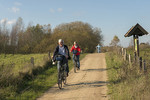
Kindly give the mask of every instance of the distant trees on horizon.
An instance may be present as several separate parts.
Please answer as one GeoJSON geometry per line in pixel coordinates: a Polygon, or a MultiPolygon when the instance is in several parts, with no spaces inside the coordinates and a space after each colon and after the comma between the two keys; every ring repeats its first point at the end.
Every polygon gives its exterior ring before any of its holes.
{"type": "Polygon", "coordinates": [[[62,38],[69,47],[71,47],[74,41],[77,41],[78,42],[80,47],[82,48],[83,52],[94,52],[97,44],[103,44],[103,37],[101,29],[100,29],[96,27],[92,27],[90,24],[79,21],[72,22],[68,23],[61,24],[57,26],[52,30],[50,24],[46,25],[39,25],[41,24],[33,25],[30,24],[25,28],[23,21],[24,20],[20,17],[19,17],[16,22],[16,23],[12,25],[12,29],[10,30],[8,29],[6,24],[7,22],[8,21],[4,21],[4,22],[0,24],[0,53],[5,53],[5,54],[9,53],[13,54],[20,53],[24,54],[35,53],[40,53],[49,52],[47,51],[53,52],[57,44],[59,38],[62,38]]]}

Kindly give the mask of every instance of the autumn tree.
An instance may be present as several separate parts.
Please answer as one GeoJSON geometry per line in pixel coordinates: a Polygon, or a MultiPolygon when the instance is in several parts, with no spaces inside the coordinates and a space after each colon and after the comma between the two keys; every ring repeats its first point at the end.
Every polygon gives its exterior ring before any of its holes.
{"type": "Polygon", "coordinates": [[[9,43],[9,31],[6,25],[7,25],[7,20],[5,19],[0,26],[0,51],[1,53],[5,53],[6,55],[7,51],[7,47],[9,43]]]}
{"type": "Polygon", "coordinates": [[[98,43],[102,43],[102,39],[101,30],[97,28],[93,28],[90,24],[81,22],[80,21],[76,21],[76,22],[67,23],[58,25],[53,31],[53,33],[51,37],[51,43],[48,45],[51,45],[47,48],[51,49],[55,49],[53,48],[57,45],[57,41],[59,38],[63,38],[61,39],[65,40],[65,44],[66,44],[71,47],[72,46],[74,41],[77,41],[82,49],[83,51],[88,52],[94,52],[95,48],[95,47],[98,43]]]}
{"type": "Polygon", "coordinates": [[[115,35],[113,38],[113,41],[112,39],[110,45],[113,46],[117,46],[120,41],[120,38],[119,40],[118,36],[115,35]]]}

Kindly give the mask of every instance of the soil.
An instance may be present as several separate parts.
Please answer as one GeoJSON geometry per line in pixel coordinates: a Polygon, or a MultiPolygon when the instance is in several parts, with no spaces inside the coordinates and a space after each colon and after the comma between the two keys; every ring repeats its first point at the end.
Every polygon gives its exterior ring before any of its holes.
{"type": "Polygon", "coordinates": [[[84,59],[80,61],[80,70],[75,73],[74,74],[73,68],[71,71],[67,79],[67,84],[65,85],[63,85],[63,89],[60,90],[57,85],[57,84],[51,88],[46,92],[39,98],[36,100],[106,100],[108,99],[107,92],[107,80],[106,67],[105,54],[103,53],[96,53],[92,54],[88,54],[84,59]]]}

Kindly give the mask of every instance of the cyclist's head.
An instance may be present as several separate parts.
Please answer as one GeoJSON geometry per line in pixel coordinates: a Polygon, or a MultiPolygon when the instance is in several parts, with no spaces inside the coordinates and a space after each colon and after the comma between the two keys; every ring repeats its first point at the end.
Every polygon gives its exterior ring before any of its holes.
{"type": "Polygon", "coordinates": [[[77,45],[77,43],[78,42],[74,41],[74,45],[77,45]]]}
{"type": "Polygon", "coordinates": [[[58,42],[59,45],[62,46],[63,46],[64,41],[61,39],[59,39],[58,42]]]}
{"type": "Polygon", "coordinates": [[[74,45],[76,49],[78,45],[76,41],[74,41],[74,45]]]}

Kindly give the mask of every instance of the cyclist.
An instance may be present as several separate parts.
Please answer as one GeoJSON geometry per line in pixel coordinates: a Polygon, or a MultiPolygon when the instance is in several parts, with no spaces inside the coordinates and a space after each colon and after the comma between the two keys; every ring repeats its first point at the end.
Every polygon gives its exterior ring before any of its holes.
{"type": "Polygon", "coordinates": [[[97,52],[100,53],[100,45],[99,44],[95,47],[97,48],[97,52]]]}
{"type": "MultiPolygon", "coordinates": [[[[75,40],[74,44],[71,49],[70,52],[73,52],[75,50],[78,52],[74,55],[73,53],[73,59],[76,54],[77,58],[77,62],[79,70],[80,68],[80,63],[79,59],[81,50],[76,41],[75,40]]],[[[74,63],[74,58],[73,61],[74,63]]]]}
{"type": "MultiPolygon", "coordinates": [[[[59,53],[60,54],[66,57],[64,58],[65,62],[67,65],[66,69],[67,75],[67,77],[69,72],[68,59],[70,59],[71,58],[69,53],[69,49],[68,49],[67,45],[64,45],[64,41],[61,39],[58,40],[58,45],[55,50],[53,56],[53,60],[55,63],[56,57],[59,53]]],[[[59,69],[59,68],[58,67],[58,69],[59,69]]]]}

